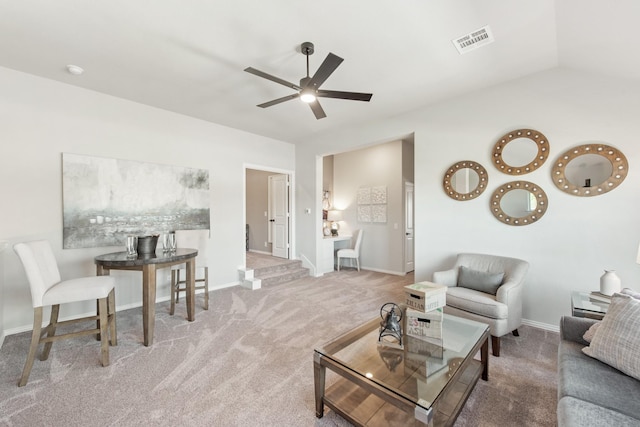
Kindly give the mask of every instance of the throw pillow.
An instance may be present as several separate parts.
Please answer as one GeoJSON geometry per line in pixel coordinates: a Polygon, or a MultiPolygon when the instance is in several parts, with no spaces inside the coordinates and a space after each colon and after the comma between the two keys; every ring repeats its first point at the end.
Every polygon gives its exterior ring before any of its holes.
{"type": "Polygon", "coordinates": [[[583,338],[586,342],[591,343],[595,334],[595,333],[599,327],[600,323],[600,322],[594,324],[584,333],[583,338]]]}
{"type": "Polygon", "coordinates": [[[457,285],[463,287],[495,295],[498,289],[502,284],[504,276],[504,273],[492,273],[470,269],[464,266],[460,266],[457,285]]]}
{"type": "Polygon", "coordinates": [[[607,313],[604,317],[596,331],[589,347],[582,348],[584,353],[605,363],[636,379],[640,380],[640,333],[640,300],[621,294],[614,294],[607,313]]]}
{"type": "Polygon", "coordinates": [[[640,299],[640,292],[637,292],[629,288],[623,288],[620,293],[631,296],[632,297],[636,299],[640,299]]]}

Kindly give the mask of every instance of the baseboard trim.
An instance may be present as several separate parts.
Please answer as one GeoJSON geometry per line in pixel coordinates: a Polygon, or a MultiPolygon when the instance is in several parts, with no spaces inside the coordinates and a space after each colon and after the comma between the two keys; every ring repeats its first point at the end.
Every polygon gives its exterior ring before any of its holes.
{"type": "Polygon", "coordinates": [[[553,325],[526,319],[522,319],[522,323],[525,325],[533,327],[540,329],[547,330],[553,332],[559,332],[559,325],[553,325]]]}
{"type": "Polygon", "coordinates": [[[372,268],[364,266],[361,266],[361,270],[364,270],[376,272],[393,275],[400,276],[406,276],[407,273],[403,272],[394,271],[381,269],[372,268]]]}
{"type": "Polygon", "coordinates": [[[308,269],[309,271],[309,275],[312,277],[320,277],[324,274],[318,274],[318,272],[315,265],[312,263],[310,261],[303,253],[300,257],[301,263],[302,261],[302,266],[308,269]]]}
{"type": "Polygon", "coordinates": [[[249,252],[260,254],[271,256],[273,254],[270,252],[257,250],[251,249],[249,249],[248,253],[249,252]]]}

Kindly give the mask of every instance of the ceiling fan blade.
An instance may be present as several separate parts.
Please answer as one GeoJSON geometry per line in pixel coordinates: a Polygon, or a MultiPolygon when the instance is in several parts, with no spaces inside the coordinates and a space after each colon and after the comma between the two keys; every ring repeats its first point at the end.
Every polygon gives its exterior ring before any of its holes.
{"type": "Polygon", "coordinates": [[[317,100],[316,100],[310,103],[309,103],[309,104],[317,120],[327,117],[323,109],[317,100]]]}
{"type": "Polygon", "coordinates": [[[364,101],[369,102],[372,96],[372,93],[346,92],[340,91],[322,90],[317,90],[317,96],[320,97],[331,98],[353,100],[364,101]]]}
{"type": "Polygon", "coordinates": [[[257,105],[258,107],[265,108],[284,102],[290,100],[297,98],[300,96],[297,92],[296,94],[294,94],[283,97],[267,102],[257,105]]]}
{"type": "Polygon", "coordinates": [[[244,71],[266,79],[280,84],[295,90],[301,90],[301,87],[292,83],[291,83],[279,78],[266,73],[251,67],[247,67],[244,71]]]}
{"type": "Polygon", "coordinates": [[[321,65],[306,86],[317,90],[335,70],[341,63],[344,59],[330,52],[321,65]]]}

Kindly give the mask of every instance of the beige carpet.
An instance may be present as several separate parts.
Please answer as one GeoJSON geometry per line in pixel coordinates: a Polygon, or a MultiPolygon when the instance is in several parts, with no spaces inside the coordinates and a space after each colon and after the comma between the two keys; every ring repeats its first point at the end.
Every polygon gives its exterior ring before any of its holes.
{"type": "MultiPolygon", "coordinates": [[[[186,322],[184,302],[177,307],[175,316],[168,316],[168,302],[156,306],[155,344],[149,348],[143,347],[141,309],[119,312],[117,317],[119,346],[111,348],[111,365],[106,368],[99,367],[99,343],[90,337],[56,343],[47,362],[36,360],[27,387],[16,387],[31,337],[26,333],[7,337],[0,353],[0,426],[127,426],[131,425],[184,426],[343,426],[350,425],[327,409],[321,420],[315,418],[313,383],[313,348],[354,326],[376,316],[382,303],[402,300],[402,286],[413,281],[411,275],[405,278],[364,271],[347,270],[332,273],[318,279],[308,278],[255,291],[235,287],[212,292],[209,312],[201,309],[201,297],[197,299],[196,322],[186,322]]],[[[490,358],[490,382],[479,381],[455,426],[555,426],[557,335],[524,326],[519,338],[509,336],[503,342],[501,358],[490,358]]]]}

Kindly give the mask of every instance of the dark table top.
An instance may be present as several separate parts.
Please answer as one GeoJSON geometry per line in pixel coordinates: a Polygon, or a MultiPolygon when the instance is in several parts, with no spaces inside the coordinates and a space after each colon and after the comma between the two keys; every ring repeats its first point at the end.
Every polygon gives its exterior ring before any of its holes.
{"type": "Polygon", "coordinates": [[[136,257],[130,257],[126,251],[105,254],[96,256],[94,259],[95,264],[107,267],[130,267],[141,266],[151,264],[160,264],[187,260],[195,257],[198,253],[197,249],[183,248],[179,248],[174,251],[176,252],[164,253],[160,249],[154,254],[140,254],[136,257]]]}

